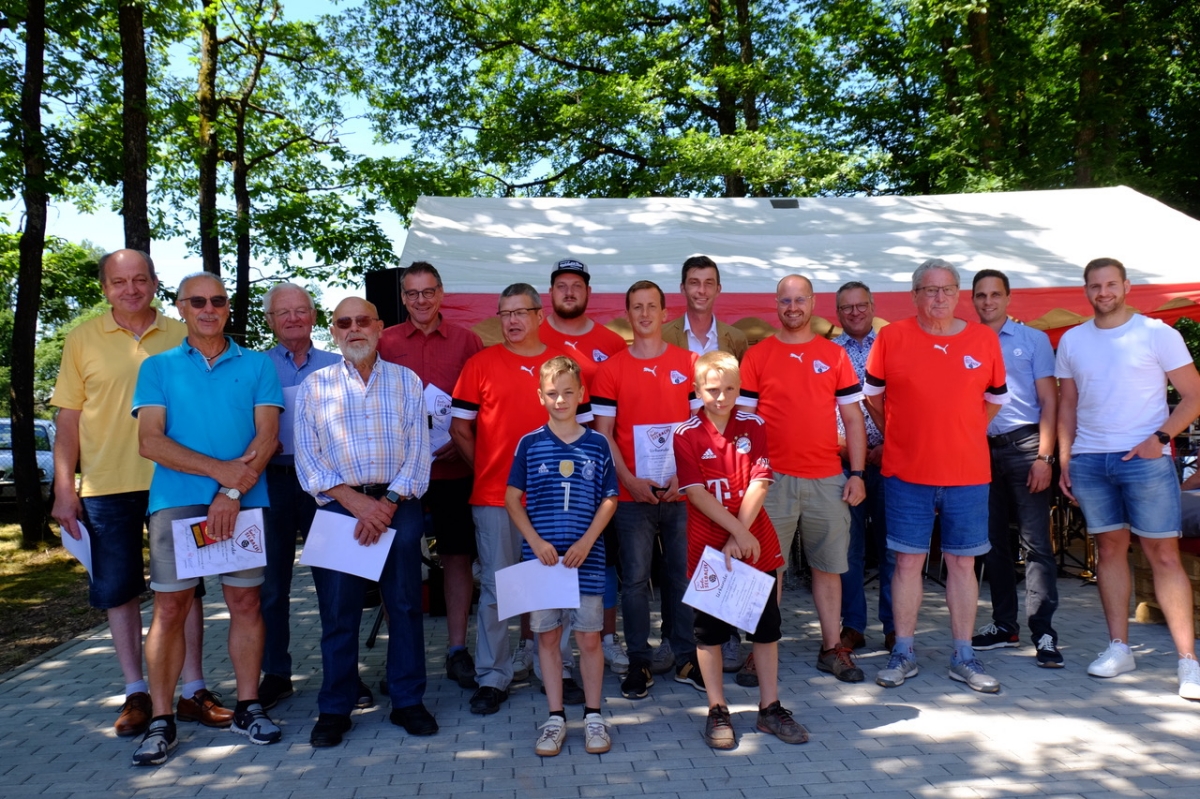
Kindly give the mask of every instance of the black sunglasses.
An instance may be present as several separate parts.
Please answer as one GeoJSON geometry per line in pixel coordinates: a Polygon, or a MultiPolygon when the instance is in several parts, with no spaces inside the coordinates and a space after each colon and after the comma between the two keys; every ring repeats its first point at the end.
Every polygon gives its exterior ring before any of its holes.
{"type": "Polygon", "coordinates": [[[210,301],[214,308],[224,308],[228,303],[229,297],[219,295],[210,297],[194,296],[178,299],[179,303],[187,302],[195,309],[203,309],[210,301]]]}

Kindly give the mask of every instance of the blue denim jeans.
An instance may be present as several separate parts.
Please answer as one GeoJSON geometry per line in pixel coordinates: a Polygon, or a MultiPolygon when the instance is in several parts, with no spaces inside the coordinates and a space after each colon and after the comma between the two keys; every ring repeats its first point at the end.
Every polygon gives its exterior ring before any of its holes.
{"type": "Polygon", "coordinates": [[[292,660],[290,654],[290,620],[289,616],[290,594],[297,543],[300,537],[307,534],[316,510],[316,500],[301,488],[294,472],[289,469],[268,465],[266,473],[270,506],[264,510],[267,561],[261,593],[261,606],[265,629],[265,640],[262,667],[262,672],[290,678],[292,674],[292,660]]]}
{"type": "Polygon", "coordinates": [[[1072,483],[1072,490],[1084,515],[1089,533],[1093,535],[1129,527],[1132,533],[1146,538],[1164,538],[1179,537],[1181,533],[1181,492],[1173,461],[1168,456],[1152,459],[1133,458],[1128,461],[1122,460],[1125,452],[1076,454],[1070,459],[1069,472],[1072,483]]]}
{"type": "Polygon", "coordinates": [[[1029,629],[1035,642],[1044,634],[1057,635],[1052,626],[1052,617],[1058,606],[1057,571],[1050,535],[1050,489],[1031,494],[1026,484],[1031,466],[1036,460],[1040,435],[1035,432],[1024,438],[991,449],[992,479],[989,491],[989,538],[992,548],[984,557],[984,576],[990,588],[994,622],[1011,630],[1019,629],[1014,557],[1011,546],[1010,520],[1018,521],[1020,543],[1026,549],[1025,571],[1026,611],[1029,629]]]}
{"type": "Polygon", "coordinates": [[[657,505],[622,500],[618,505],[615,517],[620,544],[620,562],[622,581],[622,607],[625,637],[630,660],[650,663],[651,649],[648,642],[650,630],[651,564],[656,535],[661,535],[666,578],[660,587],[662,607],[671,607],[671,622],[668,630],[664,624],[664,637],[668,636],[677,663],[695,653],[693,609],[682,602],[690,576],[687,571],[687,502],[661,502],[657,505]]]}
{"type": "Polygon", "coordinates": [[[850,543],[848,553],[849,569],[841,575],[843,625],[862,633],[867,627],[867,605],[864,581],[867,535],[869,530],[879,561],[879,604],[878,617],[885,633],[894,632],[891,583],[896,561],[895,552],[886,547],[887,529],[884,499],[884,483],[879,466],[867,465],[865,482],[866,498],[859,505],[851,507],[850,543]]]}
{"type": "MultiPolygon", "coordinates": [[[[391,521],[396,534],[379,579],[382,600],[388,614],[387,681],[393,708],[403,708],[421,703],[425,692],[426,676],[421,583],[421,544],[423,521],[420,501],[409,499],[398,505],[391,521]]],[[[358,653],[364,594],[369,582],[361,577],[315,566],[312,571],[317,594],[322,627],[321,643],[323,678],[318,700],[319,712],[349,715],[355,706],[358,694],[358,653]]],[[[350,515],[341,505],[333,501],[323,509],[350,515]]]]}
{"type": "Polygon", "coordinates": [[[889,549],[914,555],[929,553],[935,517],[940,517],[942,551],[946,554],[961,556],[977,556],[985,554],[990,548],[986,512],[989,484],[958,486],[932,486],[907,482],[898,477],[884,477],[889,549]]]}
{"type": "Polygon", "coordinates": [[[120,607],[146,591],[145,566],[142,554],[148,504],[148,490],[81,498],[82,509],[81,520],[89,531],[93,569],[89,581],[89,603],[92,607],[105,610],[120,607]]]}

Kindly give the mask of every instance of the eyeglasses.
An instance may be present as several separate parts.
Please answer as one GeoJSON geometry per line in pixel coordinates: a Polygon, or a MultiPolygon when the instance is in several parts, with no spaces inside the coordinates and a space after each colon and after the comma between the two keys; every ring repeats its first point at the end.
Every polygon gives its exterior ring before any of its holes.
{"type": "Polygon", "coordinates": [[[334,320],[334,324],[338,329],[347,330],[353,325],[364,329],[379,320],[377,318],[364,315],[341,317],[334,320]]]}
{"type": "Polygon", "coordinates": [[[513,318],[520,320],[525,320],[530,313],[537,311],[542,309],[534,307],[535,308],[525,308],[508,311],[501,311],[497,314],[503,323],[513,318]]]}
{"type": "Polygon", "coordinates": [[[794,299],[790,298],[777,298],[777,302],[779,305],[787,307],[792,305],[803,306],[809,304],[813,298],[811,295],[807,296],[802,295],[794,299]]]}
{"type": "Polygon", "coordinates": [[[268,312],[267,315],[285,318],[291,317],[300,318],[304,318],[312,315],[313,311],[307,308],[301,308],[299,309],[284,309],[268,312]]]}
{"type": "Polygon", "coordinates": [[[438,287],[419,290],[404,290],[403,293],[405,298],[410,301],[415,301],[419,297],[428,300],[432,299],[437,295],[438,287]]]}
{"type": "Polygon", "coordinates": [[[210,301],[214,308],[223,308],[228,304],[229,298],[226,296],[219,295],[210,297],[197,296],[193,296],[185,298],[179,298],[178,303],[188,302],[193,309],[203,309],[210,301]]]}
{"type": "Polygon", "coordinates": [[[838,305],[837,308],[838,312],[845,314],[854,313],[864,313],[871,308],[871,303],[859,303],[857,304],[838,305]]]}
{"type": "Polygon", "coordinates": [[[956,285],[951,285],[947,286],[926,286],[916,290],[922,293],[928,298],[935,298],[940,294],[947,297],[951,297],[960,293],[960,287],[956,285]]]}

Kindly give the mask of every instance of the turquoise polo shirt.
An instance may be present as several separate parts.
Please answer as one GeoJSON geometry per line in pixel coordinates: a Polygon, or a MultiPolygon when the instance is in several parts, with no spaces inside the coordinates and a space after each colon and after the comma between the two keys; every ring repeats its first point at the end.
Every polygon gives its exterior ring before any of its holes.
{"type": "MultiPolygon", "coordinates": [[[[201,353],[189,344],[186,338],[181,345],[146,359],[140,368],[133,398],[133,414],[146,407],[166,408],[166,435],[179,444],[204,455],[221,460],[232,460],[242,456],[256,434],[254,411],[259,406],[284,407],[283,394],[275,368],[267,356],[240,347],[230,339],[227,351],[210,367],[201,353]]],[[[210,477],[183,473],[156,464],[150,488],[149,513],[169,507],[211,504],[219,487],[218,482],[210,477]]],[[[260,475],[256,485],[240,499],[243,508],[264,507],[269,505],[265,479],[260,475]]]]}

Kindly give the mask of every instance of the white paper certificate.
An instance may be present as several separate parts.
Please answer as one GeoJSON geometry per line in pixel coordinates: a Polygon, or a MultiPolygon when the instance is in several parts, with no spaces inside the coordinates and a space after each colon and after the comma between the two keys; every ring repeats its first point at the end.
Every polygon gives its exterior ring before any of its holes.
{"type": "Polygon", "coordinates": [[[633,433],[635,464],[635,473],[637,477],[650,480],[659,486],[666,486],[677,471],[673,451],[673,432],[678,423],[633,425],[633,433]]]}
{"type": "Polygon", "coordinates": [[[229,539],[210,543],[206,533],[207,517],[197,517],[172,521],[172,527],[177,575],[180,579],[225,573],[266,566],[266,560],[262,509],[256,508],[242,511],[236,517],[234,535],[229,539]]]}
{"type": "Polygon", "coordinates": [[[278,439],[282,446],[282,455],[294,455],[295,448],[294,443],[294,423],[296,398],[300,386],[290,386],[282,388],[284,400],[284,411],[280,414],[279,421],[278,439]]]}
{"type": "Polygon", "coordinates": [[[90,534],[82,520],[77,519],[76,523],[81,534],[80,540],[76,540],[64,529],[62,533],[62,541],[64,548],[82,564],[90,576],[92,572],[92,565],[90,545],[90,534]]]}
{"type": "Polygon", "coordinates": [[[741,561],[733,560],[733,571],[726,571],[724,554],[706,545],[683,599],[685,604],[746,631],[755,630],[771,591],[775,590],[775,581],[771,576],[741,561]]]}
{"type": "Polygon", "coordinates": [[[578,570],[564,566],[561,559],[555,566],[548,566],[535,559],[496,571],[497,615],[502,620],[524,613],[536,610],[578,608],[580,604],[578,570]]]}
{"type": "Polygon", "coordinates": [[[430,452],[435,452],[450,441],[449,429],[451,420],[451,396],[431,383],[425,389],[424,393],[425,405],[431,421],[430,434],[430,452]]]}
{"type": "Polygon", "coordinates": [[[378,581],[395,537],[395,530],[388,527],[375,544],[365,547],[354,539],[354,531],[357,521],[353,516],[317,509],[299,562],[304,565],[316,566],[359,576],[372,581],[378,581]]]}

